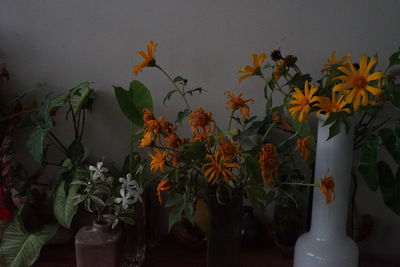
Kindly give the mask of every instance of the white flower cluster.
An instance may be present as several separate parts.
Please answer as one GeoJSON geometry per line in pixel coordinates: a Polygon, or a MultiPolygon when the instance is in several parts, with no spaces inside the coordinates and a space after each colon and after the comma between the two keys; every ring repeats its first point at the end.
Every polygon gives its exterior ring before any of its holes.
{"type": "Polygon", "coordinates": [[[120,193],[121,197],[119,198],[115,198],[114,202],[122,205],[123,209],[127,209],[129,205],[136,203],[138,201],[142,203],[143,203],[142,195],[143,193],[143,188],[138,184],[136,180],[132,179],[132,177],[131,173],[127,173],[126,178],[120,176],[119,181],[121,182],[121,186],[120,193]]]}
{"type": "Polygon", "coordinates": [[[91,177],[95,182],[98,178],[99,179],[102,181],[104,181],[105,178],[104,173],[108,172],[108,169],[105,167],[103,167],[103,162],[101,161],[99,162],[97,162],[96,167],[91,165],[90,164],[89,169],[91,172],[91,177]]]}

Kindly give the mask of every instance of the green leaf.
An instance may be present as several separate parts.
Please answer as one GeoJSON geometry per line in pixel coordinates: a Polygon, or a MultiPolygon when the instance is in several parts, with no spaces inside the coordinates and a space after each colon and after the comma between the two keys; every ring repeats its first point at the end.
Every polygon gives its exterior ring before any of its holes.
{"type": "Polygon", "coordinates": [[[334,137],[340,133],[342,127],[342,123],[341,120],[337,120],[332,124],[330,125],[329,130],[329,135],[327,139],[328,140],[334,137]]]}
{"type": "Polygon", "coordinates": [[[36,127],[34,131],[29,137],[27,141],[27,145],[29,153],[30,153],[36,162],[42,163],[44,159],[43,160],[44,154],[45,149],[44,142],[46,135],[47,137],[48,131],[38,126],[39,127],[36,127]]]}
{"type": "Polygon", "coordinates": [[[164,106],[166,102],[168,99],[169,101],[171,97],[175,92],[179,92],[176,90],[171,90],[173,91],[169,91],[165,97],[163,101],[164,106]]]}
{"type": "Polygon", "coordinates": [[[182,125],[182,122],[184,118],[190,115],[191,111],[188,109],[186,109],[183,111],[178,112],[176,121],[174,122],[177,123],[178,123],[182,125]]]}
{"type": "Polygon", "coordinates": [[[69,95],[74,114],[79,114],[79,112],[83,109],[90,109],[92,105],[94,97],[94,93],[93,89],[90,88],[90,82],[84,82],[75,87],[71,89],[69,95]]]}
{"type": "Polygon", "coordinates": [[[194,92],[198,92],[200,95],[202,91],[203,91],[205,90],[200,87],[199,87],[191,90],[186,91],[184,94],[184,95],[189,94],[192,96],[194,92]]]}
{"type": "Polygon", "coordinates": [[[64,227],[69,229],[72,220],[76,212],[78,207],[75,203],[76,201],[75,197],[78,195],[78,191],[81,186],[76,184],[71,184],[69,187],[68,195],[66,194],[65,189],[65,181],[62,181],[57,188],[53,206],[53,211],[56,218],[60,224],[64,227]]]}
{"type": "Polygon", "coordinates": [[[134,80],[130,83],[129,92],[134,103],[136,107],[140,112],[141,116],[142,119],[143,116],[143,112],[141,111],[145,108],[151,110],[153,110],[153,103],[152,96],[150,92],[146,86],[139,81],[138,80],[134,80]]]}
{"type": "Polygon", "coordinates": [[[380,161],[378,164],[379,178],[380,186],[380,190],[385,203],[388,207],[398,215],[400,215],[400,169],[398,169],[396,176],[393,176],[391,169],[387,163],[380,161]]]}
{"type": "Polygon", "coordinates": [[[184,203],[185,203],[183,195],[175,193],[171,193],[168,198],[167,202],[165,206],[167,207],[171,207],[173,209],[170,211],[169,218],[169,231],[173,225],[177,222],[181,220],[183,211],[185,206],[184,203]]]}
{"type": "Polygon", "coordinates": [[[184,150],[185,156],[188,160],[194,159],[192,160],[199,159],[203,159],[205,156],[207,152],[204,146],[204,145],[205,144],[200,141],[194,141],[189,144],[184,146],[184,150]]]}
{"type": "Polygon", "coordinates": [[[388,128],[384,128],[380,130],[379,134],[383,141],[383,143],[385,147],[389,153],[398,164],[400,163],[400,139],[395,137],[396,136],[392,130],[388,128]]]}
{"type": "Polygon", "coordinates": [[[114,90],[117,101],[121,110],[124,114],[134,125],[141,126],[143,125],[143,121],[141,113],[137,107],[136,106],[128,90],[126,90],[120,87],[115,87],[114,85],[114,90]]]}
{"type": "Polygon", "coordinates": [[[39,258],[40,251],[44,244],[54,236],[57,230],[57,225],[44,225],[40,231],[33,233],[28,233],[23,227],[19,217],[16,217],[8,226],[4,233],[0,249],[0,256],[6,267],[22,267],[31,266],[39,258]]]}
{"type": "Polygon", "coordinates": [[[84,148],[80,140],[77,139],[73,141],[73,142],[68,148],[68,153],[69,157],[74,164],[75,162],[75,165],[79,164],[82,160],[84,155],[84,148]]]}
{"type": "Polygon", "coordinates": [[[400,63],[400,51],[394,53],[390,56],[389,60],[389,64],[388,68],[389,67],[396,65],[399,65],[400,63]]]}
{"type": "Polygon", "coordinates": [[[373,134],[369,134],[366,139],[361,150],[361,156],[358,167],[360,172],[363,176],[367,184],[371,190],[375,191],[378,187],[379,183],[378,176],[377,164],[378,160],[378,153],[377,155],[379,144],[379,137],[373,134]]]}
{"type": "Polygon", "coordinates": [[[173,80],[174,83],[176,83],[180,82],[184,85],[188,84],[187,83],[187,79],[184,78],[180,76],[176,76],[173,80]]]}

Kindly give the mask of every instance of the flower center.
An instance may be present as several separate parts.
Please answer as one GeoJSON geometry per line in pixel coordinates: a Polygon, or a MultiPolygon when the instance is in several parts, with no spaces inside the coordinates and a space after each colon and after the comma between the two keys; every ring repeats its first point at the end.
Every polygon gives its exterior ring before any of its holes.
{"type": "Polygon", "coordinates": [[[303,98],[300,103],[300,105],[305,106],[309,104],[309,102],[307,98],[303,98]]]}
{"type": "Polygon", "coordinates": [[[367,81],[364,76],[360,75],[358,75],[354,77],[353,80],[354,87],[359,88],[357,89],[365,88],[367,84],[367,81]]]}

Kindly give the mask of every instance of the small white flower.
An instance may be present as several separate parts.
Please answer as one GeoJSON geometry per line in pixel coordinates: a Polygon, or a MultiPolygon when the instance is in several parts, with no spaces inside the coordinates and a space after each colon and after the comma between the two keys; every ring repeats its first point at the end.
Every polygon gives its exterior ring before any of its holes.
{"type": "Polygon", "coordinates": [[[138,184],[137,183],[135,180],[132,180],[132,176],[131,173],[129,173],[126,175],[126,179],[122,177],[119,178],[119,182],[123,183],[122,184],[121,187],[122,189],[126,189],[128,190],[132,187],[133,187],[138,184]]]}
{"type": "Polygon", "coordinates": [[[122,201],[122,205],[123,209],[127,209],[129,206],[130,205],[134,203],[135,202],[131,199],[132,193],[130,192],[125,193],[125,191],[126,190],[122,189],[120,191],[121,198],[115,198],[114,201],[115,203],[120,204],[122,201]]]}
{"type": "Polygon", "coordinates": [[[143,188],[137,183],[137,181],[132,179],[132,176],[129,172],[126,176],[126,179],[122,177],[119,178],[119,181],[122,183],[121,188],[127,190],[133,197],[133,203],[135,203],[139,200],[142,204],[143,202],[142,196],[143,192],[143,188]]]}
{"type": "Polygon", "coordinates": [[[108,169],[105,167],[103,167],[103,162],[99,161],[101,162],[97,162],[96,167],[95,167],[91,165],[90,164],[89,169],[91,172],[91,178],[94,180],[96,180],[100,178],[100,180],[104,180],[105,178],[104,173],[108,172],[108,169]]]}

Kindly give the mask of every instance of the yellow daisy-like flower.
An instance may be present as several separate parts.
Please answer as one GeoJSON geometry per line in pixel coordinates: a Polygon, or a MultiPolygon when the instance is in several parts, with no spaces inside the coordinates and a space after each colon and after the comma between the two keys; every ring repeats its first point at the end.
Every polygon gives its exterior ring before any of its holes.
{"type": "Polygon", "coordinates": [[[133,72],[136,76],[140,70],[141,72],[143,68],[147,67],[151,67],[155,65],[155,61],[154,57],[155,55],[155,51],[157,47],[157,44],[152,41],[149,41],[147,45],[147,54],[143,51],[137,51],[137,54],[141,55],[143,57],[143,61],[139,64],[134,66],[132,72],[132,74],[133,72]]]}
{"type": "Polygon", "coordinates": [[[156,153],[154,155],[150,153],[148,153],[152,160],[150,164],[150,169],[152,172],[156,172],[158,170],[162,171],[164,170],[166,166],[166,162],[168,154],[168,152],[160,152],[160,150],[155,150],[156,153]]]}
{"type": "Polygon", "coordinates": [[[334,191],[335,184],[332,177],[325,176],[321,180],[319,185],[322,192],[325,197],[325,203],[328,204],[332,202],[334,200],[335,196],[335,189],[334,191]]]}
{"type": "Polygon", "coordinates": [[[315,106],[319,107],[320,108],[317,112],[318,116],[322,111],[325,115],[327,119],[331,113],[339,112],[343,111],[349,114],[352,112],[349,108],[344,107],[348,104],[345,100],[343,95],[338,98],[337,99],[337,94],[334,92],[332,92],[332,98],[324,97],[318,97],[318,102],[315,106]]]}
{"type": "Polygon", "coordinates": [[[333,92],[339,91],[346,95],[346,101],[350,104],[352,103],[355,111],[357,111],[360,105],[365,106],[368,104],[368,92],[375,96],[379,96],[383,91],[378,88],[370,86],[368,83],[372,81],[377,80],[383,77],[385,75],[381,72],[376,72],[370,75],[369,73],[372,68],[377,62],[377,58],[373,57],[369,62],[367,56],[363,56],[360,61],[359,67],[358,71],[352,63],[349,64],[350,68],[347,68],[343,66],[337,68],[345,74],[334,78],[343,81],[343,83],[338,84],[333,87],[333,92]]]}
{"type": "Polygon", "coordinates": [[[236,96],[232,93],[228,91],[226,91],[225,94],[230,100],[226,103],[226,106],[231,109],[234,110],[239,110],[242,120],[244,120],[250,116],[249,106],[246,104],[247,102],[251,103],[255,103],[253,99],[248,99],[246,100],[242,99],[243,94],[238,94],[240,95],[236,96]]]}
{"type": "Polygon", "coordinates": [[[326,62],[324,65],[326,67],[334,65],[347,65],[346,62],[346,61],[350,60],[351,56],[351,54],[348,54],[338,59],[337,60],[336,51],[332,51],[330,57],[326,62]]]}
{"type": "Polygon", "coordinates": [[[245,65],[247,66],[243,67],[239,72],[238,70],[238,74],[245,74],[239,78],[239,82],[249,77],[254,75],[258,75],[260,72],[260,68],[267,56],[265,53],[262,53],[258,55],[253,53],[252,55],[253,65],[254,66],[245,65]]]}
{"type": "Polygon", "coordinates": [[[310,142],[311,136],[308,136],[304,138],[299,138],[296,143],[296,147],[300,152],[300,153],[303,157],[305,161],[309,159],[311,155],[310,144],[310,142]]]}
{"type": "Polygon", "coordinates": [[[288,103],[289,105],[293,105],[289,108],[289,113],[290,113],[292,117],[297,118],[300,122],[304,122],[307,118],[311,108],[310,104],[317,101],[318,97],[317,96],[313,96],[316,92],[319,89],[313,85],[312,84],[310,89],[309,85],[307,80],[305,83],[304,89],[305,87],[304,95],[303,93],[299,88],[295,88],[295,93],[292,94],[293,100],[288,103]]]}

